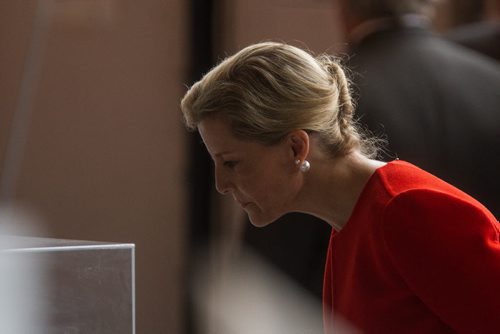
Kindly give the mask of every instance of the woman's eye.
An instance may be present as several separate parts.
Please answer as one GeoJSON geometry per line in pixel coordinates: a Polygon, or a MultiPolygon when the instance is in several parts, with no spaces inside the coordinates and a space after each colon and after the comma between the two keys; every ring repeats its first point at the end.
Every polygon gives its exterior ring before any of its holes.
{"type": "Polygon", "coordinates": [[[225,167],[230,168],[231,168],[231,169],[235,167],[237,163],[236,161],[225,161],[224,164],[225,167]]]}

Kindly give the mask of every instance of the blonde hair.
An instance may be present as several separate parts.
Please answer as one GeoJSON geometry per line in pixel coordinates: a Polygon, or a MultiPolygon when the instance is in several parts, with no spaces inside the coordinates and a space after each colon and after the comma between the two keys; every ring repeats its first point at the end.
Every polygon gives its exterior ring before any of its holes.
{"type": "Polygon", "coordinates": [[[287,44],[271,42],[266,42],[252,45],[225,59],[191,87],[182,100],[181,107],[187,127],[194,131],[201,121],[210,117],[221,117],[230,122],[233,134],[242,139],[257,141],[269,145],[277,143],[291,131],[301,129],[311,134],[318,134],[321,142],[326,150],[333,156],[346,154],[357,148],[369,157],[375,154],[374,141],[362,137],[354,119],[354,107],[349,88],[349,82],[337,58],[327,55],[321,55],[316,57],[301,49],[287,44]]]}

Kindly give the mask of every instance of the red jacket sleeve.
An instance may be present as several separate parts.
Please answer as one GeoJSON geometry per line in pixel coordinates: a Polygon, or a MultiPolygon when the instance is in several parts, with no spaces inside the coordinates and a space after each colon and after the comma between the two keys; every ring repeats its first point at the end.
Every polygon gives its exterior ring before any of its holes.
{"type": "Polygon", "coordinates": [[[381,229],[387,250],[394,266],[410,288],[422,301],[432,311],[454,330],[461,333],[500,333],[500,259],[499,226],[498,221],[483,207],[473,201],[429,190],[412,190],[397,196],[387,205],[381,229]]]}

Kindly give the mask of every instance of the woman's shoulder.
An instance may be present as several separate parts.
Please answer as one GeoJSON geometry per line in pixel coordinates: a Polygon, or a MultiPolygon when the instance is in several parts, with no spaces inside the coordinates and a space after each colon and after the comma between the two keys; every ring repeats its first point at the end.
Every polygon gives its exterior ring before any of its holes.
{"type": "Polygon", "coordinates": [[[442,181],[430,180],[433,182],[427,183],[422,181],[406,187],[399,187],[384,207],[381,228],[385,236],[403,235],[408,234],[406,240],[413,239],[427,240],[431,235],[443,237],[444,236],[459,239],[469,234],[488,235],[494,235],[492,240],[498,240],[500,230],[498,221],[488,209],[472,197],[442,181]]]}
{"type": "Polygon", "coordinates": [[[399,160],[388,163],[377,171],[378,178],[389,195],[385,205],[385,216],[395,216],[400,215],[406,217],[406,220],[417,217],[420,220],[424,219],[428,221],[438,218],[448,220],[453,216],[458,215],[464,215],[463,211],[473,212],[477,215],[483,216],[489,220],[496,221],[492,214],[478,201],[471,196],[441,179],[421,169],[410,163],[399,160]]]}
{"type": "Polygon", "coordinates": [[[400,160],[395,160],[388,163],[377,171],[378,177],[380,181],[390,194],[391,198],[398,197],[404,194],[407,197],[411,197],[412,194],[418,195],[419,198],[425,199],[426,195],[439,194],[442,196],[463,201],[469,201],[478,204],[474,198],[442,179],[408,162],[400,160]]]}
{"type": "Polygon", "coordinates": [[[470,249],[472,253],[481,252],[490,245],[496,245],[497,251],[500,240],[500,225],[492,213],[478,202],[446,192],[441,192],[434,189],[412,189],[394,196],[384,209],[381,221],[378,227],[387,250],[393,255],[405,249],[411,249],[415,252],[403,257],[405,261],[413,255],[418,256],[422,249],[430,250],[427,258],[431,258],[433,253],[441,252],[442,248],[455,249],[460,246],[470,249]]]}

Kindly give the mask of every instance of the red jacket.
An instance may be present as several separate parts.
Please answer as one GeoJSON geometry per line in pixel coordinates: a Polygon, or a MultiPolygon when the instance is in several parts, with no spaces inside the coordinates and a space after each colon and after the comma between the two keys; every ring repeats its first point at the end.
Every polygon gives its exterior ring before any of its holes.
{"type": "Polygon", "coordinates": [[[365,187],[348,222],[340,232],[333,232],[328,250],[324,284],[324,320],[326,333],[345,333],[338,324],[345,323],[363,333],[500,333],[500,263],[499,224],[493,215],[481,204],[460,190],[408,163],[401,161],[393,161],[375,172],[365,187]]]}

